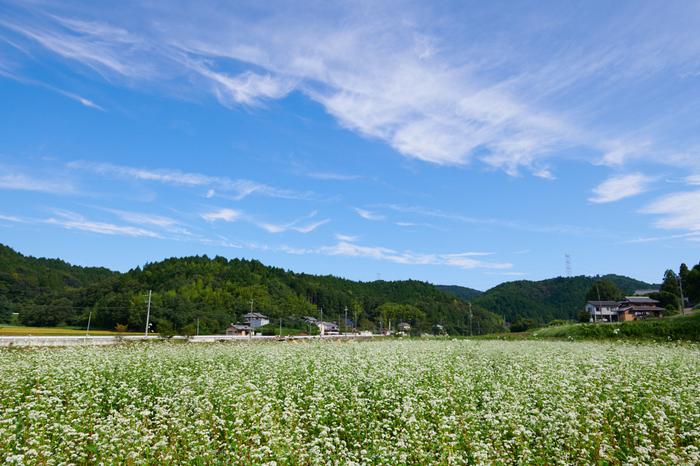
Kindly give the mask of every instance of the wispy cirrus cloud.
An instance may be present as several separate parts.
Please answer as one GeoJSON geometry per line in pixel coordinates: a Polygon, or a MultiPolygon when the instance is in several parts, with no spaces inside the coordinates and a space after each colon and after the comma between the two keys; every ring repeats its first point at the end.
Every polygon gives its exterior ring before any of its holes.
{"type": "Polygon", "coordinates": [[[75,188],[70,181],[55,176],[51,178],[46,177],[41,179],[16,171],[9,167],[1,167],[5,170],[11,171],[0,175],[0,189],[21,190],[42,192],[54,194],[71,194],[75,192],[75,188]]]}
{"type": "Polygon", "coordinates": [[[331,219],[327,219],[320,221],[303,225],[299,225],[299,222],[303,219],[298,219],[293,222],[285,224],[272,224],[261,222],[255,223],[260,227],[266,230],[270,233],[280,233],[291,229],[297,231],[301,233],[308,233],[314,230],[318,227],[329,222],[331,219]]]}
{"type": "Polygon", "coordinates": [[[46,223],[60,226],[67,229],[74,229],[103,234],[114,235],[143,236],[157,238],[162,238],[162,236],[154,231],[128,226],[124,226],[103,222],[98,222],[89,220],[79,214],[64,210],[57,209],[53,212],[58,218],[52,217],[43,221],[46,223]]]}
{"type": "Polygon", "coordinates": [[[289,223],[275,224],[258,220],[255,216],[247,214],[242,211],[228,208],[223,208],[218,210],[201,214],[201,216],[204,220],[212,222],[219,220],[230,222],[241,220],[251,223],[271,233],[280,233],[291,230],[306,234],[314,230],[320,226],[329,222],[329,219],[309,223],[305,221],[310,219],[316,215],[314,211],[310,215],[299,218],[289,223]]]}
{"type": "MultiPolygon", "coordinates": [[[[214,177],[198,173],[187,173],[174,169],[148,169],[114,165],[109,163],[99,163],[80,161],[75,161],[67,164],[68,169],[89,171],[104,176],[109,176],[121,178],[156,182],[178,186],[182,186],[208,188],[215,188],[225,192],[233,191],[237,193],[234,197],[235,200],[240,200],[252,194],[268,197],[292,199],[310,199],[314,197],[314,192],[300,192],[275,188],[248,180],[234,180],[227,177],[214,177]]],[[[206,197],[213,197],[216,193],[213,189],[209,189],[206,197]]]]}
{"type": "Polygon", "coordinates": [[[0,219],[3,220],[19,223],[24,223],[27,221],[15,216],[7,216],[0,214],[0,219]]]}
{"type": "Polygon", "coordinates": [[[488,253],[431,254],[408,252],[400,253],[392,249],[381,247],[371,247],[358,245],[344,241],[340,241],[336,245],[323,247],[319,248],[316,252],[327,255],[336,256],[359,257],[390,261],[395,263],[411,265],[443,265],[459,267],[465,269],[483,268],[494,269],[503,269],[512,267],[512,264],[504,263],[486,262],[470,258],[474,256],[490,255],[488,253]]]}
{"type": "Polygon", "coordinates": [[[591,237],[612,236],[611,232],[599,229],[562,224],[552,225],[542,225],[517,221],[496,219],[480,218],[471,217],[457,213],[443,211],[439,209],[429,208],[421,206],[402,206],[393,204],[382,206],[399,212],[449,220],[455,222],[468,224],[479,225],[485,228],[505,228],[520,231],[526,231],[587,237],[591,237]]]}
{"type": "Polygon", "coordinates": [[[219,209],[221,210],[201,214],[201,216],[204,220],[212,222],[217,220],[221,220],[231,222],[244,218],[244,215],[242,211],[233,209],[225,208],[219,209]]]}
{"type": "Polygon", "coordinates": [[[373,220],[377,221],[379,220],[383,220],[387,217],[386,216],[358,208],[352,207],[352,209],[362,217],[369,220],[373,220]]]}
{"type": "Polygon", "coordinates": [[[354,242],[359,240],[359,236],[353,236],[347,235],[337,234],[336,233],[335,238],[341,241],[350,242],[354,242]]]}
{"type": "Polygon", "coordinates": [[[691,191],[671,194],[663,197],[649,204],[640,210],[640,213],[660,215],[661,219],[657,220],[654,225],[658,228],[663,229],[675,229],[688,230],[694,232],[700,232],[700,191],[691,191]]]}
{"type": "Polygon", "coordinates": [[[617,201],[622,199],[640,194],[646,191],[648,187],[656,178],[650,177],[641,173],[633,173],[635,174],[621,175],[610,178],[592,190],[597,195],[587,200],[596,203],[605,203],[617,201]]]}
{"type": "MultiPolygon", "coordinates": [[[[88,107],[94,108],[101,111],[105,111],[105,109],[88,99],[78,95],[32,79],[28,79],[6,71],[0,68],[0,75],[17,81],[26,84],[40,86],[61,94],[74,100],[75,100],[88,107]]],[[[3,65],[0,62],[0,67],[3,65]]]]}
{"type": "MultiPolygon", "coordinates": [[[[604,154],[605,163],[614,164],[635,153],[654,136],[636,137],[644,127],[630,122],[596,125],[601,113],[613,111],[610,96],[621,96],[632,87],[643,93],[647,79],[671,67],[686,75],[693,74],[697,52],[694,23],[686,19],[698,13],[671,8],[661,10],[651,2],[634,8],[626,4],[609,6],[603,22],[592,6],[576,13],[559,5],[544,4],[531,8],[522,17],[506,14],[497,6],[482,9],[478,19],[461,11],[455,16],[454,6],[361,2],[362,8],[351,8],[340,1],[298,10],[281,1],[263,5],[241,2],[193,14],[196,4],[187,2],[177,7],[131,4],[134,15],[96,14],[78,4],[53,4],[41,10],[16,4],[0,23],[11,34],[17,49],[29,52],[38,47],[101,73],[107,80],[131,86],[147,83],[175,85],[175,77],[188,77],[179,84],[187,94],[208,93],[227,106],[241,105],[259,107],[297,91],[320,103],[343,126],[365,136],[383,140],[404,156],[438,164],[466,164],[477,160],[516,176],[522,168],[539,177],[554,178],[549,162],[560,150],[582,145],[604,154]],[[551,34],[564,35],[568,40],[540,43],[551,34]],[[532,15],[539,17],[535,31],[531,26],[532,15]]],[[[647,111],[646,130],[666,116],[647,111]]]]}

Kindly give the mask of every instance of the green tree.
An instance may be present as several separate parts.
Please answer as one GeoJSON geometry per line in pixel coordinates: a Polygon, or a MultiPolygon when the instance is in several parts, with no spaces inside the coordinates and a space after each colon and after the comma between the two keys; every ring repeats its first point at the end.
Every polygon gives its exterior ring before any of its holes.
{"type": "Polygon", "coordinates": [[[700,264],[695,266],[689,271],[686,277],[683,282],[683,287],[684,295],[689,298],[691,302],[700,302],[700,264]]]}
{"type": "Polygon", "coordinates": [[[670,269],[665,271],[663,283],[660,288],[660,291],[665,292],[671,293],[676,296],[680,296],[680,293],[676,274],[670,269]]]}
{"type": "Polygon", "coordinates": [[[602,279],[595,283],[588,291],[585,296],[586,301],[598,301],[600,295],[600,301],[619,301],[623,299],[624,293],[611,281],[607,279],[602,279]]]}
{"type": "Polygon", "coordinates": [[[11,321],[13,309],[11,303],[8,302],[5,296],[0,296],[0,323],[7,323],[11,321]]]}
{"type": "Polygon", "coordinates": [[[531,318],[524,318],[518,315],[515,320],[511,323],[510,327],[510,331],[515,333],[520,332],[524,332],[530,329],[539,327],[536,320],[531,318]]]}
{"type": "Polygon", "coordinates": [[[53,299],[48,305],[28,305],[20,308],[19,315],[19,320],[22,325],[37,327],[55,327],[60,324],[65,325],[73,324],[73,320],[76,316],[76,312],[72,302],[66,298],[53,299]]]}
{"type": "Polygon", "coordinates": [[[156,322],[156,330],[159,334],[162,339],[169,339],[176,335],[177,333],[173,326],[172,322],[165,319],[158,319],[156,322]]]}

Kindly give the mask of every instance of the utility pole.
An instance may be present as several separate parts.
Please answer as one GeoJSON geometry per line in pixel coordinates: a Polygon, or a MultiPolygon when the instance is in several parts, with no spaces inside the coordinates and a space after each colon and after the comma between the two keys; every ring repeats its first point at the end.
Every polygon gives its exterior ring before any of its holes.
{"type": "Polygon", "coordinates": [[[281,337],[282,323],[282,318],[280,318],[279,334],[281,337]]]}
{"type": "Polygon", "coordinates": [[[149,290],[148,300],[147,311],[147,316],[145,333],[145,337],[148,337],[149,323],[150,316],[150,312],[151,298],[152,292],[153,291],[149,290]]]}
{"type": "Polygon", "coordinates": [[[91,312],[90,310],[89,317],[89,318],[87,326],[86,338],[86,340],[89,335],[89,331],[91,319],[91,312]]]}
{"type": "Polygon", "coordinates": [[[480,330],[480,322],[478,322],[478,331],[479,335],[481,335],[480,330]]]}
{"type": "Polygon", "coordinates": [[[323,312],[322,308],[320,308],[321,318],[320,335],[322,338],[325,334],[325,325],[323,321],[323,312]]]}
{"type": "Polygon", "coordinates": [[[473,329],[472,316],[473,318],[471,302],[469,301],[469,308],[470,326],[470,335],[473,336],[473,329]]]}
{"type": "Polygon", "coordinates": [[[348,310],[346,305],[345,310],[345,323],[344,321],[345,327],[345,335],[347,338],[347,314],[348,310]]]}
{"type": "MultiPolygon", "coordinates": [[[[598,286],[596,286],[597,293],[598,297],[598,306],[600,310],[601,316],[601,321],[603,318],[602,309],[602,305],[598,286]]],[[[597,319],[595,317],[596,313],[595,310],[595,306],[594,308],[594,323],[597,323],[597,319]]]]}
{"type": "Polygon", "coordinates": [[[684,300],[682,288],[682,278],[679,273],[677,276],[677,280],[681,296],[681,304],[680,308],[681,314],[682,316],[684,313],[684,300]]]}
{"type": "Polygon", "coordinates": [[[197,325],[197,330],[196,335],[199,336],[199,325],[200,319],[198,316],[197,325]]]}
{"type": "Polygon", "coordinates": [[[251,340],[254,332],[253,323],[252,312],[253,314],[253,298],[251,298],[250,305],[251,305],[250,312],[251,316],[249,319],[250,324],[249,340],[251,340]]]}

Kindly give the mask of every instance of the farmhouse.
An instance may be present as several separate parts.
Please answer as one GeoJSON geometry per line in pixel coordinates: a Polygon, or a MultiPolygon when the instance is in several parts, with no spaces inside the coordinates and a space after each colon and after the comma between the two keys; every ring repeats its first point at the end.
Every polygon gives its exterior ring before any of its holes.
{"type": "Polygon", "coordinates": [[[585,309],[590,315],[592,321],[596,321],[600,320],[604,322],[619,322],[618,311],[619,303],[615,301],[587,301],[585,309]]]}
{"type": "Polygon", "coordinates": [[[251,327],[247,325],[237,325],[231,324],[231,326],[226,329],[226,335],[241,336],[247,336],[251,335],[252,331],[251,327]]]}
{"type": "Polygon", "coordinates": [[[270,322],[267,316],[257,313],[252,312],[244,315],[244,319],[245,323],[249,325],[253,328],[258,328],[266,325],[270,322]]]}
{"type": "Polygon", "coordinates": [[[627,297],[622,301],[620,302],[618,312],[620,317],[620,321],[628,321],[647,318],[650,317],[663,317],[663,313],[664,309],[657,306],[659,302],[648,297],[627,297]]]}
{"type": "Polygon", "coordinates": [[[339,330],[338,326],[335,322],[331,322],[317,321],[316,324],[323,334],[338,334],[339,330]]]}
{"type": "Polygon", "coordinates": [[[591,322],[597,321],[604,322],[621,322],[637,320],[652,317],[663,317],[663,313],[665,309],[658,307],[659,302],[648,297],[632,296],[618,302],[608,301],[587,301],[585,311],[589,313],[591,322]]]}

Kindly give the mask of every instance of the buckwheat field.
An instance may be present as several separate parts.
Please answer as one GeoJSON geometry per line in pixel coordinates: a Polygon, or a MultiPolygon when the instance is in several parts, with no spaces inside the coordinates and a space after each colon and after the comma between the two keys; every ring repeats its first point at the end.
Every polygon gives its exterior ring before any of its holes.
{"type": "Polygon", "coordinates": [[[404,341],[299,343],[136,344],[107,348],[0,350],[0,464],[78,465],[83,464],[267,464],[271,465],[410,464],[487,464],[491,465],[558,464],[634,465],[639,464],[700,464],[700,346],[677,344],[580,343],[540,341],[404,341]]]}

